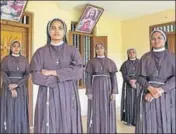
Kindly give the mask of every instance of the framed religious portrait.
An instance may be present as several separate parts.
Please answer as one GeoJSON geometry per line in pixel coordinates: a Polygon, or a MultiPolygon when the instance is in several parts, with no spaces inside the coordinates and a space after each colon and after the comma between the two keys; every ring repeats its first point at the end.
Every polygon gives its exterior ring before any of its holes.
{"type": "Polygon", "coordinates": [[[93,5],[87,4],[85,9],[83,13],[80,18],[80,19],[76,26],[75,31],[85,33],[90,33],[88,34],[92,33],[92,31],[97,23],[101,16],[104,11],[104,9],[93,5]]]}
{"type": "Polygon", "coordinates": [[[13,21],[19,22],[21,18],[23,12],[26,6],[27,2],[26,0],[1,0],[0,3],[1,1],[0,7],[1,5],[1,19],[13,21]]]}

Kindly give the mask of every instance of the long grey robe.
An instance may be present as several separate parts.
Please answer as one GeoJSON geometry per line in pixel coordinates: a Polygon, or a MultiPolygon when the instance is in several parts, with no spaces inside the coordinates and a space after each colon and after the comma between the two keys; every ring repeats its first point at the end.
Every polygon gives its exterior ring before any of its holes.
{"type": "Polygon", "coordinates": [[[32,59],[31,64],[32,79],[33,83],[39,85],[39,88],[35,112],[34,131],[36,133],[46,133],[48,129],[47,118],[47,107],[46,103],[47,99],[47,87],[49,87],[49,133],[82,133],[82,129],[81,112],[79,97],[77,84],[77,80],[82,79],[83,71],[83,61],[79,53],[78,49],[66,44],[63,44],[59,46],[53,46],[50,44],[48,44],[43,47],[39,48],[35,53],[32,59]],[[56,70],[59,77],[53,76],[45,76],[40,73],[41,69],[56,70]],[[57,66],[56,61],[56,60],[60,54],[59,64],[57,66]]]}
{"type": "Polygon", "coordinates": [[[138,79],[138,81],[143,87],[140,94],[138,111],[137,118],[137,123],[135,131],[137,133],[176,133],[176,105],[176,91],[175,74],[176,76],[175,67],[175,55],[166,50],[162,52],[149,52],[147,53],[141,58],[140,63],[140,76],[138,79]],[[156,99],[153,99],[152,102],[148,102],[144,99],[144,95],[149,92],[146,88],[150,85],[151,85],[155,87],[159,87],[163,88],[164,92],[162,96],[156,99]],[[159,62],[161,62],[161,67],[159,70],[158,76],[154,75],[156,74],[157,67],[159,62]],[[152,83],[148,81],[155,81],[160,82],[165,84],[156,84],[156,82],[152,84],[152,83]],[[164,56],[162,62],[161,61],[163,55],[164,53],[164,56]],[[156,63],[155,65],[154,58],[156,59],[156,63]]]}
{"type": "Polygon", "coordinates": [[[26,58],[20,55],[19,57],[15,57],[11,55],[4,57],[1,64],[1,73],[3,81],[2,87],[1,98],[1,112],[0,123],[1,121],[0,132],[3,133],[29,133],[29,126],[28,107],[28,97],[27,82],[29,75],[29,66],[28,62],[26,58]],[[12,98],[12,96],[11,92],[8,88],[9,84],[16,84],[19,86],[16,88],[17,94],[17,98],[12,98]],[[17,65],[18,64],[19,69],[17,72],[17,65]],[[11,78],[14,77],[18,77],[21,76],[21,78],[11,78]]]}
{"type": "Polygon", "coordinates": [[[110,98],[111,94],[117,94],[118,92],[117,82],[116,75],[117,70],[116,66],[114,62],[108,58],[104,57],[106,58],[96,58],[92,59],[88,62],[86,70],[87,74],[86,87],[86,94],[90,94],[94,95],[92,100],[88,100],[88,114],[87,129],[88,133],[116,133],[116,106],[115,101],[110,101],[110,98]]]}
{"type": "Polygon", "coordinates": [[[137,81],[137,75],[139,63],[139,59],[135,59],[137,60],[128,60],[123,63],[120,70],[122,72],[123,80],[124,78],[122,90],[121,103],[121,121],[123,121],[127,123],[129,125],[135,125],[136,123],[136,106],[137,98],[139,90],[139,84],[136,83],[137,87],[136,89],[132,88],[129,82],[132,79],[136,79],[137,81]]]}

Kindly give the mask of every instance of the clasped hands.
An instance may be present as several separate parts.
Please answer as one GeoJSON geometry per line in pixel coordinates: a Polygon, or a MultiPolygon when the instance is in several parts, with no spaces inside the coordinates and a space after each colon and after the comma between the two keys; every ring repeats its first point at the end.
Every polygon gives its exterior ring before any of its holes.
{"type": "Polygon", "coordinates": [[[130,80],[129,82],[132,87],[132,88],[136,89],[136,80],[134,79],[130,80]]]}
{"type": "Polygon", "coordinates": [[[164,92],[164,90],[163,89],[159,87],[160,88],[156,88],[151,86],[150,86],[149,85],[148,90],[150,93],[147,93],[145,96],[145,100],[149,102],[150,102],[154,99],[156,99],[160,97],[160,95],[161,97],[164,92]]]}
{"type": "Polygon", "coordinates": [[[11,84],[8,86],[10,91],[11,91],[12,97],[12,98],[16,98],[17,97],[17,93],[16,88],[19,86],[16,84],[11,84]]]}

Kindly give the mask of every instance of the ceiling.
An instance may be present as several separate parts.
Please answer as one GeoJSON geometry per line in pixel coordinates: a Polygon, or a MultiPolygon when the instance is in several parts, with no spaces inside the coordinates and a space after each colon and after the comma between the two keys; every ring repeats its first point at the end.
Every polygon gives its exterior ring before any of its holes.
{"type": "Polygon", "coordinates": [[[58,6],[63,9],[68,10],[72,10],[83,11],[83,8],[84,10],[86,4],[89,4],[96,5],[96,6],[104,8],[105,10],[104,14],[107,14],[116,17],[121,20],[129,19],[132,18],[144,15],[150,14],[156,12],[158,12],[169,9],[175,9],[175,1],[93,1],[89,0],[87,1],[58,1],[58,6]]]}

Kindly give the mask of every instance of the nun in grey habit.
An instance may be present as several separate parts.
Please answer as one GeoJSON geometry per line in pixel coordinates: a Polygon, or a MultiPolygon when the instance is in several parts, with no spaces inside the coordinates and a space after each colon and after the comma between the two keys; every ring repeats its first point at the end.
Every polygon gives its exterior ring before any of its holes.
{"type": "Polygon", "coordinates": [[[21,55],[20,50],[21,52],[21,46],[20,42],[14,40],[11,44],[10,49],[10,53],[9,55],[4,57],[1,63],[1,76],[3,80],[2,87],[1,96],[0,123],[0,133],[29,133],[29,125],[28,106],[28,95],[27,82],[29,75],[29,65],[28,61],[25,57],[21,55]]]}
{"type": "Polygon", "coordinates": [[[172,53],[165,49],[165,44],[167,40],[166,34],[162,31],[160,30],[156,30],[152,32],[150,37],[151,43],[153,49],[149,52],[143,55],[140,61],[140,70],[138,80],[142,87],[139,98],[139,103],[138,108],[136,130],[135,128],[135,133],[168,133],[172,134],[176,133],[176,91],[175,74],[176,76],[175,68],[176,56],[172,53]]]}
{"type": "Polygon", "coordinates": [[[67,44],[66,35],[66,24],[62,20],[58,19],[54,19],[48,22],[47,29],[47,42],[45,46],[39,48],[32,57],[31,66],[32,77],[33,83],[39,85],[39,87],[36,105],[35,111],[34,128],[34,133],[82,133],[82,129],[81,112],[79,96],[78,92],[77,81],[82,78],[83,74],[83,60],[77,48],[67,44]]]}
{"type": "Polygon", "coordinates": [[[88,97],[88,112],[87,129],[88,133],[116,133],[116,107],[115,98],[118,91],[116,75],[117,69],[115,63],[105,55],[104,50],[104,45],[100,43],[99,43],[95,45],[96,49],[96,57],[88,61],[86,69],[87,76],[86,85],[86,93],[88,97]]]}
{"type": "Polygon", "coordinates": [[[134,125],[135,127],[136,121],[136,114],[137,98],[139,91],[139,85],[136,81],[138,76],[139,60],[136,56],[136,52],[135,49],[131,48],[132,49],[128,49],[127,53],[128,57],[128,61],[127,59],[122,65],[120,69],[121,73],[122,71],[123,81],[122,93],[121,100],[121,121],[123,121],[129,125],[134,125]]]}

